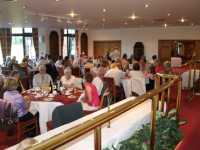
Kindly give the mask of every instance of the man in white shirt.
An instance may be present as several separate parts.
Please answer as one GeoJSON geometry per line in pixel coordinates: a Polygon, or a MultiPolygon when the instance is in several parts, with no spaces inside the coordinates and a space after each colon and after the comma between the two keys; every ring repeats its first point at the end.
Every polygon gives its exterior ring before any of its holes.
{"type": "Polygon", "coordinates": [[[113,68],[110,69],[106,72],[105,77],[109,77],[113,78],[116,86],[120,87],[121,81],[125,74],[122,70],[121,71],[117,65],[119,65],[115,63],[114,65],[113,63],[113,68]]]}
{"type": "Polygon", "coordinates": [[[42,88],[41,87],[49,86],[51,82],[52,83],[53,83],[52,79],[50,75],[46,73],[46,66],[42,65],[40,65],[38,69],[39,69],[39,73],[35,75],[34,74],[33,82],[33,86],[34,88],[38,87],[42,88]]]}

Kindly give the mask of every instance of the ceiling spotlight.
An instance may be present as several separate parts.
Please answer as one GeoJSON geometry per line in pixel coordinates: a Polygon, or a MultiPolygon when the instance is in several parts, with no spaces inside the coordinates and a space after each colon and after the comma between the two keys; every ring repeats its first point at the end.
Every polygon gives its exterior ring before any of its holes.
{"type": "Polygon", "coordinates": [[[59,2],[61,0],[56,0],[54,1],[59,2]]]}
{"type": "Polygon", "coordinates": [[[107,11],[104,7],[102,10],[103,14],[104,13],[107,11]]]}
{"type": "Polygon", "coordinates": [[[168,25],[165,23],[164,26],[166,29],[168,25]]]}
{"type": "Polygon", "coordinates": [[[138,18],[133,12],[132,16],[129,17],[130,19],[135,20],[137,18],[138,18]]]}
{"type": "Polygon", "coordinates": [[[171,16],[171,13],[168,13],[167,15],[168,17],[171,16]]]}
{"type": "Polygon", "coordinates": [[[183,17],[182,19],[181,17],[180,22],[184,23],[186,21],[183,17]]]}
{"type": "Polygon", "coordinates": [[[145,8],[148,8],[149,6],[149,4],[145,4],[145,8]]]}

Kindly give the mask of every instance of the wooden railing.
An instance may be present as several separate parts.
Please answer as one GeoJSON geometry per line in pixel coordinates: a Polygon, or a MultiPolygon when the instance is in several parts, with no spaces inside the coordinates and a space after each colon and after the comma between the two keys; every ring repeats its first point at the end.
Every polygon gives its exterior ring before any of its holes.
{"type": "Polygon", "coordinates": [[[159,74],[161,75],[157,75],[157,83],[156,81],[157,88],[143,95],[138,97],[132,101],[129,101],[119,106],[112,109],[108,109],[108,111],[100,115],[73,128],[59,134],[46,140],[35,144],[28,148],[34,150],[54,149],[59,147],[93,130],[94,130],[94,145],[95,145],[94,149],[96,150],[100,150],[102,149],[101,138],[101,128],[103,124],[107,123],[113,119],[132,109],[138,105],[144,102],[149,99],[152,99],[151,118],[151,129],[150,150],[154,150],[154,147],[156,139],[155,135],[156,129],[156,112],[158,108],[159,95],[161,94],[162,107],[164,107],[164,103],[165,91],[168,91],[168,97],[170,92],[170,88],[176,84],[178,84],[178,88],[177,103],[176,107],[177,111],[177,119],[179,119],[180,104],[181,96],[181,80],[179,76],[173,75],[163,75],[159,74]],[[158,81],[158,77],[160,79],[168,79],[168,82],[163,84],[164,85],[160,85],[158,81]]]}

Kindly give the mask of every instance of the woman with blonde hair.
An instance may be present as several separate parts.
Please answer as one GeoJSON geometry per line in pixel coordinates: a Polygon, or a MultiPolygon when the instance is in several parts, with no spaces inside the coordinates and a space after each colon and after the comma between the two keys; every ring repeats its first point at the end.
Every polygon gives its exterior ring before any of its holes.
{"type": "Polygon", "coordinates": [[[8,80],[7,78],[4,85],[5,87],[5,91],[3,97],[3,99],[8,101],[12,103],[14,107],[14,108],[17,112],[17,115],[20,121],[23,121],[31,119],[34,116],[27,110],[29,110],[30,102],[31,101],[27,99],[29,98],[24,98],[17,90],[18,84],[16,80],[12,78],[8,78],[8,80]]]}

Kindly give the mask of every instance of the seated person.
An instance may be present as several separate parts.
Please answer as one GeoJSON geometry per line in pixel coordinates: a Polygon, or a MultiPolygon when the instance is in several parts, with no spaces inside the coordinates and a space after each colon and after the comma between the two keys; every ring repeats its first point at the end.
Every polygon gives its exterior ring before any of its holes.
{"type": "Polygon", "coordinates": [[[85,81],[83,85],[85,90],[84,94],[81,95],[79,99],[79,101],[81,101],[83,106],[83,110],[97,110],[99,108],[100,104],[100,100],[98,94],[98,92],[95,86],[95,85],[92,84],[93,77],[90,73],[86,73],[85,77],[85,81]]]}
{"type": "Polygon", "coordinates": [[[50,75],[46,73],[46,67],[44,65],[40,65],[42,66],[39,66],[39,73],[35,75],[34,74],[33,81],[33,86],[34,88],[39,87],[41,88],[45,86],[49,86],[52,82],[53,83],[52,79],[50,75]]]}
{"type": "Polygon", "coordinates": [[[116,63],[113,63],[112,68],[107,71],[104,76],[106,77],[110,77],[114,79],[115,85],[116,86],[120,87],[121,81],[124,76],[124,72],[123,71],[118,68],[120,68],[120,64],[116,63]]]}
{"type": "Polygon", "coordinates": [[[100,69],[99,67],[96,75],[92,82],[92,84],[94,84],[96,86],[98,93],[99,96],[101,96],[103,87],[104,87],[103,79],[104,75],[104,72],[102,67],[100,67],[100,69]]]}
{"type": "Polygon", "coordinates": [[[141,78],[145,79],[144,73],[140,70],[140,66],[139,63],[134,63],[133,66],[133,71],[132,69],[129,73],[129,76],[132,78],[141,78]]]}
{"type": "Polygon", "coordinates": [[[49,60],[49,63],[46,64],[46,71],[51,77],[54,82],[56,81],[59,75],[56,67],[53,61],[54,60],[49,60]]]}
{"type": "Polygon", "coordinates": [[[65,89],[66,88],[73,88],[75,86],[75,82],[76,78],[72,75],[72,71],[70,67],[68,67],[64,70],[64,74],[61,78],[61,82],[65,89]]]}
{"type": "Polygon", "coordinates": [[[17,90],[17,88],[18,84],[16,80],[12,78],[8,78],[5,82],[5,87],[6,91],[4,92],[3,99],[8,101],[12,103],[14,107],[14,108],[17,112],[17,115],[20,121],[23,121],[31,119],[33,117],[32,113],[29,112],[30,101],[27,100],[29,99],[25,99],[17,90]]]}
{"type": "Polygon", "coordinates": [[[20,76],[17,70],[13,70],[10,74],[10,77],[16,80],[18,84],[17,90],[21,93],[24,89],[25,90],[20,80],[20,76]]]}

